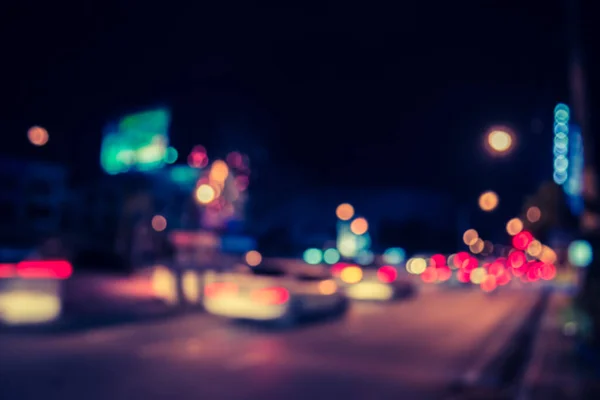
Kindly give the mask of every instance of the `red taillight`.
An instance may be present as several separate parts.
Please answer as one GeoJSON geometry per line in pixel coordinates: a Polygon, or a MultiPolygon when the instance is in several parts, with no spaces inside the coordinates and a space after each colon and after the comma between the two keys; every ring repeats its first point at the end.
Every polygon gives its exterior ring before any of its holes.
{"type": "Polygon", "coordinates": [[[54,261],[25,261],[19,262],[16,266],[16,275],[21,278],[28,279],[68,279],[72,274],[73,270],[71,264],[67,261],[58,260],[54,261]]]}
{"type": "Polygon", "coordinates": [[[288,291],[284,288],[280,287],[273,287],[275,288],[270,288],[260,289],[255,291],[250,295],[253,301],[261,304],[270,305],[280,305],[286,303],[289,299],[290,296],[288,291]]]}
{"type": "Polygon", "coordinates": [[[14,264],[0,264],[0,278],[10,278],[15,276],[16,274],[16,265],[14,264]]]}
{"type": "Polygon", "coordinates": [[[397,276],[397,272],[396,269],[390,266],[381,266],[377,272],[377,276],[380,281],[384,283],[390,283],[396,280],[397,276]]]}
{"type": "Polygon", "coordinates": [[[204,293],[206,297],[214,297],[222,295],[231,295],[237,293],[237,285],[232,283],[224,282],[219,282],[215,283],[209,284],[204,288],[204,293]]]}

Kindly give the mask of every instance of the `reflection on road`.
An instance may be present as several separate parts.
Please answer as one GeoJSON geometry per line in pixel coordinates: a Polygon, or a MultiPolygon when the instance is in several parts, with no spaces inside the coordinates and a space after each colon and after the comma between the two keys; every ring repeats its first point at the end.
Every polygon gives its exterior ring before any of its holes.
{"type": "Polygon", "coordinates": [[[157,322],[100,329],[81,333],[56,336],[3,336],[0,341],[0,397],[8,399],[38,397],[46,399],[62,398],[111,399],[131,398],[234,399],[331,399],[335,398],[362,399],[435,398],[444,392],[450,383],[474,365],[491,340],[506,341],[506,324],[519,324],[537,297],[533,292],[505,291],[491,297],[478,291],[440,290],[424,292],[412,300],[386,304],[355,303],[343,319],[307,324],[289,332],[273,331],[251,325],[232,324],[203,313],[157,322]]]}

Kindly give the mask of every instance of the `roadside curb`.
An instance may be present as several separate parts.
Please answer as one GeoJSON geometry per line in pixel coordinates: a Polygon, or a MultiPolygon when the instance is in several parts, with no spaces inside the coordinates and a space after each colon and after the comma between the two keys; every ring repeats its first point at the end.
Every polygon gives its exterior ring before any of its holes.
{"type": "Polygon", "coordinates": [[[451,388],[452,394],[447,398],[452,399],[479,398],[502,393],[509,397],[508,392],[513,392],[519,384],[519,375],[527,365],[530,357],[534,340],[551,295],[551,290],[543,289],[538,299],[526,315],[523,321],[509,337],[490,358],[486,358],[475,367],[471,369],[464,375],[451,388]]]}

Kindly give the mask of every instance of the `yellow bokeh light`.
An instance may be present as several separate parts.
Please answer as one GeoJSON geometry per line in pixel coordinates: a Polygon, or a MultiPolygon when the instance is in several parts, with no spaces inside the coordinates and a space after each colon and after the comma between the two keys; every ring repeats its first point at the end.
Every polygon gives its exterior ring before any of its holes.
{"type": "Polygon", "coordinates": [[[473,284],[480,284],[486,278],[487,274],[487,272],[485,268],[479,267],[472,270],[470,275],[470,279],[473,284]]]}
{"type": "Polygon", "coordinates": [[[499,153],[503,153],[507,152],[511,148],[513,140],[511,134],[503,130],[493,130],[488,134],[487,139],[488,144],[492,150],[499,153]]]}
{"type": "Polygon", "coordinates": [[[463,235],[463,241],[466,245],[470,246],[476,242],[479,238],[479,236],[478,232],[474,229],[470,229],[466,231],[465,231],[463,235]]]}
{"type": "Polygon", "coordinates": [[[189,303],[195,304],[199,302],[200,298],[200,279],[198,273],[195,271],[189,270],[184,272],[182,276],[182,291],[185,298],[189,303]]]}
{"type": "Polygon", "coordinates": [[[229,168],[225,162],[221,160],[216,160],[212,164],[209,176],[210,179],[219,182],[224,182],[227,178],[229,174],[229,168]]]}
{"type": "Polygon", "coordinates": [[[28,131],[27,135],[29,140],[33,145],[38,146],[42,146],[46,144],[49,140],[49,136],[47,130],[41,127],[37,126],[32,126],[28,131]]]}
{"type": "Polygon", "coordinates": [[[361,235],[367,232],[368,228],[368,223],[365,218],[359,217],[352,221],[350,228],[351,232],[355,234],[356,235],[361,235]]]}
{"type": "Polygon", "coordinates": [[[336,283],[332,280],[324,280],[319,283],[318,288],[319,292],[324,295],[330,295],[335,293],[337,289],[337,287],[336,283]]]}
{"type": "Polygon", "coordinates": [[[163,266],[158,266],[154,271],[152,278],[152,287],[155,294],[158,297],[171,304],[177,303],[178,299],[177,280],[173,272],[163,266]]]}
{"type": "Polygon", "coordinates": [[[212,202],[216,197],[216,192],[214,188],[210,185],[206,184],[201,184],[196,190],[196,198],[200,204],[208,204],[212,202]]]}
{"type": "Polygon", "coordinates": [[[534,223],[540,220],[541,216],[541,211],[538,207],[534,206],[531,206],[527,211],[526,216],[529,222],[534,223]]]}
{"type": "Polygon", "coordinates": [[[506,230],[509,235],[514,236],[521,232],[523,229],[523,222],[518,218],[514,218],[510,220],[509,220],[506,226],[506,230]]]}
{"type": "Polygon", "coordinates": [[[357,266],[348,266],[341,271],[340,278],[343,282],[350,284],[357,283],[362,279],[363,275],[362,269],[357,266]]]}
{"type": "Polygon", "coordinates": [[[427,267],[427,263],[425,259],[421,258],[414,258],[410,260],[410,271],[412,274],[419,275],[423,273],[426,269],[427,267]]]}
{"type": "Polygon", "coordinates": [[[352,205],[347,203],[343,203],[338,206],[336,210],[336,216],[341,220],[346,221],[351,219],[354,215],[354,209],[352,205]]]}
{"type": "Polygon", "coordinates": [[[557,259],[557,255],[555,251],[551,248],[545,245],[542,245],[542,248],[541,253],[539,256],[539,260],[545,263],[549,264],[553,264],[555,263],[557,259]]]}
{"type": "Polygon", "coordinates": [[[477,238],[469,247],[470,251],[474,254],[478,254],[482,252],[483,251],[485,246],[484,241],[479,238],[477,238]]]}
{"type": "Polygon", "coordinates": [[[252,250],[247,252],[245,256],[245,260],[248,265],[252,267],[258,266],[262,261],[262,256],[258,251],[252,250]]]}
{"type": "Polygon", "coordinates": [[[167,221],[165,217],[161,215],[155,215],[152,219],[151,223],[152,227],[155,231],[160,232],[165,230],[167,226],[167,221]]]}
{"type": "Polygon", "coordinates": [[[498,206],[499,201],[498,197],[496,193],[492,191],[488,191],[481,194],[478,202],[479,206],[482,210],[487,212],[492,211],[498,206]]]}
{"type": "Polygon", "coordinates": [[[530,256],[535,257],[540,257],[543,251],[543,247],[541,243],[537,240],[533,240],[529,245],[527,248],[527,252],[530,256]]]}

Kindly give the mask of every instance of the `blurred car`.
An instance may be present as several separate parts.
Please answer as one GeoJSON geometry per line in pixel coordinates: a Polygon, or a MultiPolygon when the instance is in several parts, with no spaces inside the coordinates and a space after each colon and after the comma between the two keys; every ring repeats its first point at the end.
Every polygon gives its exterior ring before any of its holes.
{"type": "Polygon", "coordinates": [[[0,263],[0,324],[12,325],[33,324],[52,322],[60,316],[62,304],[61,293],[64,281],[72,275],[72,267],[69,261],[63,260],[25,260],[15,263],[0,263]]]}
{"type": "Polygon", "coordinates": [[[354,264],[339,263],[333,266],[333,273],[338,283],[344,290],[347,297],[357,300],[366,300],[387,301],[410,297],[415,294],[416,289],[414,284],[408,279],[399,277],[398,267],[388,265],[378,266],[380,265],[361,266],[354,264]]]}
{"type": "Polygon", "coordinates": [[[292,326],[302,318],[313,315],[342,314],[346,311],[348,301],[331,276],[318,269],[313,272],[306,271],[290,272],[277,266],[262,265],[251,269],[251,273],[240,271],[217,274],[208,279],[204,288],[203,304],[207,312],[215,315],[238,320],[268,321],[282,327],[292,326]]]}

